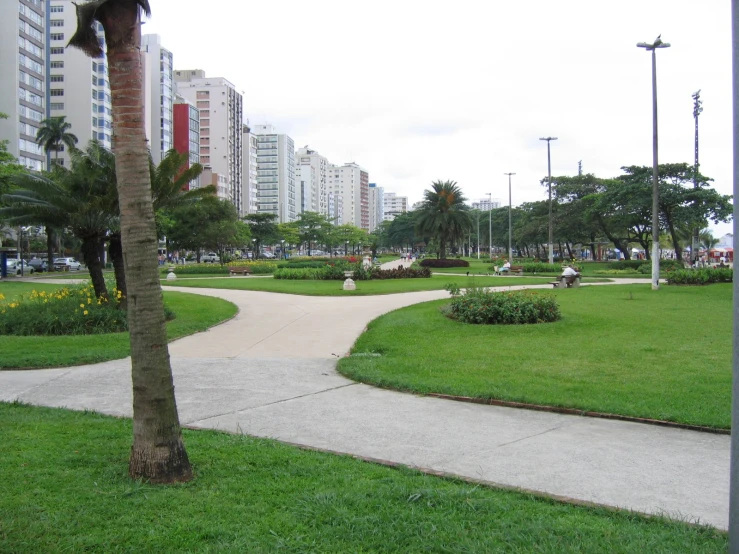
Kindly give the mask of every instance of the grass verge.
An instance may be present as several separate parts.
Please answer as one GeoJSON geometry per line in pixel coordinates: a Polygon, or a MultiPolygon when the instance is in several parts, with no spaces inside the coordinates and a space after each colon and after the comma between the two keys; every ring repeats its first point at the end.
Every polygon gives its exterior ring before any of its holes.
{"type": "MultiPolygon", "coordinates": [[[[52,336],[48,337],[32,336],[0,336],[0,369],[21,369],[59,367],[94,363],[123,358],[130,354],[129,335],[127,332],[97,335],[52,336]]],[[[175,319],[167,323],[167,332],[169,341],[207,329],[234,316],[237,310],[235,305],[222,299],[178,292],[164,291],[165,302],[176,315],[175,319]]],[[[43,290],[50,291],[58,289],[60,285],[18,282],[3,282],[0,286],[0,292],[8,298],[34,290],[43,290]]]]}
{"type": "Polygon", "coordinates": [[[502,552],[583,553],[597,552],[702,553],[726,552],[727,535],[714,529],[605,509],[570,505],[531,495],[429,476],[404,468],[394,469],[341,456],[301,450],[264,439],[206,431],[183,431],[196,478],[192,483],[169,486],[132,482],[127,476],[131,421],[96,414],[0,403],[0,440],[4,446],[0,451],[0,550],[7,552],[374,552],[502,552]]]}
{"type": "Polygon", "coordinates": [[[429,278],[381,280],[373,281],[356,281],[356,291],[343,291],[343,281],[283,280],[264,278],[253,278],[233,277],[217,279],[193,279],[179,278],[175,281],[161,282],[165,286],[179,286],[183,287],[249,290],[316,296],[358,296],[388,294],[434,290],[443,290],[446,284],[453,282],[458,284],[462,288],[473,285],[490,287],[495,286],[508,286],[528,284],[541,284],[545,281],[541,278],[509,277],[472,277],[451,275],[442,275],[429,278]]]}
{"type": "Polygon", "coordinates": [[[557,296],[564,319],[554,323],[521,326],[469,325],[445,318],[438,309],[448,301],[425,303],[394,311],[373,321],[353,347],[353,352],[379,352],[381,357],[350,357],[339,360],[339,371],[352,379],[388,388],[424,393],[440,393],[566,407],[721,428],[730,428],[731,378],[731,284],[700,287],[664,287],[654,293],[649,285],[597,286],[546,292],[557,296]]]}

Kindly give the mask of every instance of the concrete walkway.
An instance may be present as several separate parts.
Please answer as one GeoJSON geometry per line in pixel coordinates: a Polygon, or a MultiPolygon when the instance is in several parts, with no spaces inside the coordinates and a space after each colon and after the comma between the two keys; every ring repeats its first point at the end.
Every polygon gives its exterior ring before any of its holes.
{"type": "MultiPolygon", "coordinates": [[[[633,423],[463,403],[377,389],[345,379],[334,371],[337,357],[344,356],[369,321],[386,312],[420,302],[449,297],[445,291],[359,297],[310,297],[246,291],[167,287],[171,290],[222,297],[238,305],[240,311],[234,319],[210,330],[170,343],[181,423],[188,426],[238,432],[436,471],[571,499],[666,515],[726,528],[728,524],[729,437],[633,423]]],[[[0,400],[97,411],[120,416],[131,416],[130,358],[80,368],[0,372],[0,400]]]]}

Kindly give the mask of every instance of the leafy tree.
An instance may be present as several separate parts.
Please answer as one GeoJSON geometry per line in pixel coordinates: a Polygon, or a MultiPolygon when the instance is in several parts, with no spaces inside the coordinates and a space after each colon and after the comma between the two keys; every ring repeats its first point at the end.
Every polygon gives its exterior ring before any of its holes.
{"type": "Polygon", "coordinates": [[[76,6],[78,27],[69,44],[81,49],[91,57],[98,57],[104,54],[96,29],[97,23],[102,25],[105,35],[114,120],[114,141],[122,233],[122,245],[129,296],[128,313],[132,363],[134,436],[129,463],[129,475],[135,479],[144,479],[154,483],[184,481],[192,479],[192,471],[182,438],[175,398],[167,341],[162,294],[156,262],[158,247],[148,162],[148,154],[143,113],[143,74],[140,54],[141,32],[140,10],[150,13],[149,0],[95,0],[76,6]]]}
{"type": "Polygon", "coordinates": [[[315,212],[308,211],[300,213],[298,217],[294,223],[298,231],[300,241],[307,244],[308,248],[308,255],[311,255],[312,247],[314,243],[322,243],[326,240],[328,231],[331,227],[331,220],[325,215],[315,212]]]}
{"type": "MultiPolygon", "coordinates": [[[[18,163],[16,159],[7,149],[9,140],[0,140],[0,197],[10,191],[13,186],[13,178],[17,175],[27,172],[27,169],[18,163]]],[[[7,114],[0,112],[0,120],[9,118],[7,114]]]]}
{"type": "Polygon", "coordinates": [[[466,199],[455,181],[434,181],[430,189],[425,191],[421,207],[418,211],[417,228],[422,234],[427,234],[439,243],[439,257],[445,260],[447,246],[463,238],[465,233],[472,228],[472,222],[469,213],[469,209],[465,204],[466,199]]]}
{"type": "Polygon", "coordinates": [[[266,244],[270,244],[276,242],[279,236],[278,227],[276,223],[277,215],[269,213],[255,213],[244,216],[243,220],[248,225],[253,242],[254,256],[256,258],[266,244]]]}
{"type": "Polygon", "coordinates": [[[277,234],[278,240],[285,240],[285,245],[295,245],[299,243],[300,239],[299,231],[297,227],[294,222],[285,222],[277,225],[277,234]]]}
{"type": "Polygon", "coordinates": [[[406,212],[395,217],[389,224],[386,235],[388,246],[400,248],[411,247],[420,242],[425,242],[423,239],[418,237],[416,232],[417,226],[417,220],[418,212],[406,212]]]}
{"type": "Polygon", "coordinates": [[[55,165],[58,165],[59,152],[66,146],[69,151],[74,151],[78,142],[78,138],[70,132],[71,124],[67,123],[65,116],[58,116],[45,119],[41,121],[39,129],[36,136],[36,141],[46,152],[55,151],[55,165]]]}

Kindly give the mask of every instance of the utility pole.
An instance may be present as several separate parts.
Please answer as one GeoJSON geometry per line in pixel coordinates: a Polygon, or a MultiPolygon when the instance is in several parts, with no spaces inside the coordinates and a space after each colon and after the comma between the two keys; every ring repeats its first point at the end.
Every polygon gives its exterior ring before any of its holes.
{"type": "Polygon", "coordinates": [[[490,197],[489,202],[489,257],[491,260],[493,256],[492,253],[492,194],[491,192],[486,194],[490,197]]]}
{"type": "Polygon", "coordinates": [[[549,201],[548,244],[548,263],[553,265],[553,234],[552,211],[552,201],[551,178],[551,167],[550,144],[551,140],[557,140],[557,137],[546,137],[539,139],[547,142],[548,173],[548,193],[549,201]]]}
{"type": "Polygon", "coordinates": [[[509,184],[509,211],[508,209],[509,229],[508,252],[509,262],[513,261],[512,260],[512,220],[512,203],[511,180],[511,176],[517,173],[503,173],[508,176],[509,184]]]}
{"type": "MultiPolygon", "coordinates": [[[[699,114],[703,111],[702,102],[700,99],[700,89],[692,95],[694,101],[693,108],[693,115],[695,122],[695,151],[694,174],[693,184],[696,190],[698,187],[699,158],[699,114]]],[[[699,244],[699,236],[700,228],[696,225],[693,231],[693,234],[691,248],[692,261],[697,263],[699,244]]]]}

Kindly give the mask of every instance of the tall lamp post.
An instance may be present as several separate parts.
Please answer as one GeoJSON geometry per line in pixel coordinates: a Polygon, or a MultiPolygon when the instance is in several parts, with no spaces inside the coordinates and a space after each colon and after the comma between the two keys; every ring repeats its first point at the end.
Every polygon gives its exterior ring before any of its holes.
{"type": "Polygon", "coordinates": [[[493,256],[492,249],[492,193],[486,193],[489,197],[489,256],[491,260],[493,256]]]}
{"type": "Polygon", "coordinates": [[[281,244],[281,249],[282,259],[286,259],[285,244],[285,239],[282,239],[280,240],[281,244]]]}
{"type": "Polygon", "coordinates": [[[659,244],[659,199],[658,176],[658,133],[657,100],[656,59],[656,50],[659,48],[668,48],[671,44],[662,42],[660,34],[652,44],[641,42],[637,44],[637,47],[644,48],[652,53],[652,88],[653,128],[653,168],[652,229],[652,290],[659,290],[660,251],[659,244]]]}
{"type": "Polygon", "coordinates": [[[508,215],[509,223],[509,234],[508,249],[509,263],[512,259],[512,211],[512,200],[511,177],[517,173],[503,173],[508,176],[509,184],[509,211],[508,215]]]}
{"type": "Polygon", "coordinates": [[[547,142],[548,173],[548,229],[548,263],[553,265],[553,234],[552,211],[552,201],[551,178],[551,167],[550,144],[551,140],[557,140],[557,137],[549,137],[539,138],[547,142]]]}
{"type": "MultiPolygon", "coordinates": [[[[694,173],[693,185],[696,190],[698,187],[699,155],[699,124],[698,119],[703,110],[700,98],[700,89],[692,95],[694,101],[693,112],[695,123],[695,150],[694,173]]],[[[698,257],[698,248],[700,227],[696,226],[693,231],[691,250],[692,261],[697,265],[698,257]]]]}
{"type": "Polygon", "coordinates": [[[477,217],[477,255],[478,261],[480,258],[480,213],[478,210],[477,217]]]}

